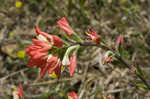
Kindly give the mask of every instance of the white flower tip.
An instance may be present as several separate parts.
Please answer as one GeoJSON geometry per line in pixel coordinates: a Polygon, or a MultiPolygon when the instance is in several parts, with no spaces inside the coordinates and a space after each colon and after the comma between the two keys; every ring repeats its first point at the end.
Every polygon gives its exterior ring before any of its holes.
{"type": "Polygon", "coordinates": [[[49,54],[47,60],[49,60],[52,56],[53,55],[49,54]]]}
{"type": "Polygon", "coordinates": [[[42,35],[39,35],[37,36],[38,40],[47,41],[48,41],[47,38],[42,35]]]}
{"type": "Polygon", "coordinates": [[[64,57],[62,61],[62,65],[69,65],[70,63],[69,58],[65,57],[64,57]]]}

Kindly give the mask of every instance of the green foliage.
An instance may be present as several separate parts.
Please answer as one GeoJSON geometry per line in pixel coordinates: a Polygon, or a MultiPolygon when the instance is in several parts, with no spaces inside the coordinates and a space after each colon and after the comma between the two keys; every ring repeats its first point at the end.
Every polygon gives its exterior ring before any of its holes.
{"type": "Polygon", "coordinates": [[[136,73],[140,74],[144,79],[145,77],[145,76],[143,72],[140,67],[141,66],[137,66],[136,69],[136,73]]]}
{"type": "Polygon", "coordinates": [[[141,87],[147,90],[149,90],[146,85],[142,82],[136,82],[134,83],[137,87],[141,87]]]}

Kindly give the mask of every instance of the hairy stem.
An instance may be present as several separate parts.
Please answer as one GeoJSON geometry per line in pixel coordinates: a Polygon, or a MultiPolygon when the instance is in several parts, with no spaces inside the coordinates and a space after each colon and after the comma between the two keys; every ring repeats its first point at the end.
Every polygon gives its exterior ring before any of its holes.
{"type": "MultiPolygon", "coordinates": [[[[90,42],[85,42],[83,43],[73,43],[72,45],[80,44],[82,46],[96,46],[101,48],[105,50],[109,50],[113,52],[114,53],[116,58],[127,68],[131,70],[135,68],[135,67],[130,64],[124,59],[119,55],[118,55],[116,51],[106,46],[102,45],[97,45],[90,42]]],[[[148,82],[144,77],[139,74],[140,73],[135,72],[134,74],[140,79],[141,79],[142,82],[146,85],[149,90],[150,88],[150,83],[148,83],[148,82]]]]}

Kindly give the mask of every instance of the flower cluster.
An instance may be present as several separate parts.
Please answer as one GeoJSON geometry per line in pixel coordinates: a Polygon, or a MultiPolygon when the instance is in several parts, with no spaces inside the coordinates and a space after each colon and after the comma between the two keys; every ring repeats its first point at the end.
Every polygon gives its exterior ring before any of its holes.
{"type": "Polygon", "coordinates": [[[63,42],[62,39],[55,35],[51,35],[44,32],[40,31],[38,27],[36,25],[35,29],[37,34],[37,39],[32,39],[33,44],[32,45],[27,47],[26,50],[27,55],[31,56],[30,57],[28,64],[27,64],[29,67],[34,66],[39,67],[41,70],[40,74],[41,78],[43,78],[47,70],[50,75],[53,72],[55,72],[59,79],[61,71],[61,63],[60,59],[57,54],[57,53],[52,54],[50,53],[49,55],[49,51],[54,47],[55,47],[59,48],[63,46],[63,42]]]}
{"type": "MultiPolygon", "coordinates": [[[[59,78],[61,74],[61,66],[68,66],[70,76],[73,76],[77,63],[76,58],[77,50],[79,49],[80,45],[72,45],[68,47],[65,53],[66,54],[62,53],[60,54],[64,54],[62,59],[62,55],[60,55],[59,51],[60,51],[59,49],[63,50],[64,44],[63,40],[56,35],[54,35],[43,32],[42,32],[36,25],[35,30],[37,34],[37,39],[32,39],[32,45],[27,47],[26,50],[26,54],[30,56],[30,57],[28,64],[26,65],[30,67],[35,66],[41,69],[40,75],[42,79],[47,71],[50,74],[55,73],[57,76],[59,78]]],[[[64,31],[67,35],[67,39],[82,43],[83,41],[72,29],[64,16],[62,19],[60,19],[57,23],[60,29],[64,31]],[[74,36],[73,38],[71,37],[74,36]]],[[[93,29],[89,29],[87,34],[88,34],[89,39],[96,43],[97,44],[99,44],[101,39],[101,36],[96,33],[93,29]]]]}
{"type": "MultiPolygon", "coordinates": [[[[77,54],[78,50],[82,44],[84,40],[81,39],[72,29],[65,17],[64,17],[57,22],[57,23],[60,29],[62,30],[66,33],[64,37],[66,37],[66,39],[74,42],[64,43],[64,42],[59,36],[46,33],[42,31],[41,31],[36,25],[35,30],[37,34],[37,38],[32,39],[32,42],[33,44],[27,47],[26,50],[26,54],[30,56],[27,66],[32,67],[34,66],[41,69],[40,74],[41,78],[43,78],[47,71],[49,75],[50,74],[56,74],[57,77],[60,78],[62,70],[62,66],[67,66],[69,70],[70,76],[73,76],[74,73],[77,65],[77,54]]],[[[88,36],[88,40],[90,40],[96,44],[97,45],[104,43],[100,35],[96,33],[93,29],[90,28],[86,33],[88,36]]],[[[113,52],[109,51],[107,51],[104,56],[103,63],[109,63],[113,61],[113,59],[112,59],[114,55],[113,52]]],[[[68,98],[71,99],[79,99],[78,95],[73,91],[69,93],[68,98]]],[[[19,85],[19,90],[16,92],[19,97],[19,99],[22,99],[23,93],[22,95],[23,91],[22,85],[19,85]]],[[[116,41],[117,44],[119,44],[123,42],[123,37],[121,36],[120,35],[116,41]]],[[[114,99],[114,97],[106,97],[109,99],[114,99]]],[[[50,99],[50,96],[48,96],[48,99],[50,99]]]]}

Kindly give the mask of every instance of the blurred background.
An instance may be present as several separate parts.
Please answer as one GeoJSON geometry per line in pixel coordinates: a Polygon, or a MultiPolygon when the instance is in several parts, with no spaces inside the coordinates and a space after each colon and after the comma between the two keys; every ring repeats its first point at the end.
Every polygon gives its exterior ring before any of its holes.
{"type": "MultiPolygon", "coordinates": [[[[15,87],[18,87],[19,83],[22,82],[24,90],[24,99],[47,99],[48,95],[53,99],[67,99],[68,92],[73,90],[78,94],[81,99],[105,99],[104,95],[105,96],[111,95],[115,97],[115,99],[150,99],[150,93],[146,87],[146,86],[118,61],[116,60],[111,64],[107,64],[103,65],[104,71],[100,70],[97,66],[91,66],[84,71],[85,67],[79,65],[73,78],[69,78],[68,73],[63,73],[61,81],[57,82],[55,75],[47,76],[43,79],[40,78],[39,73],[40,71],[36,68],[28,68],[26,65],[29,57],[26,56],[25,51],[26,46],[32,44],[32,38],[36,36],[34,28],[35,25],[38,25],[41,30],[53,34],[60,34],[60,30],[57,25],[57,22],[60,18],[65,17],[74,30],[83,38],[88,28],[92,28],[105,39],[107,43],[111,46],[115,46],[115,41],[119,35],[123,35],[124,39],[123,43],[121,47],[121,54],[124,59],[140,68],[142,76],[149,80],[150,78],[150,10],[150,0],[19,0],[0,0],[0,99],[13,99],[12,93],[15,87]],[[43,81],[51,81],[47,84],[39,83],[43,81]],[[86,73],[86,77],[82,76],[86,73]]],[[[101,52],[103,56],[103,51],[101,51],[101,52]]]]}

